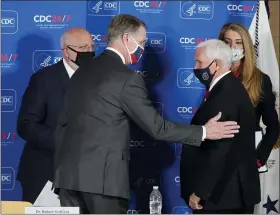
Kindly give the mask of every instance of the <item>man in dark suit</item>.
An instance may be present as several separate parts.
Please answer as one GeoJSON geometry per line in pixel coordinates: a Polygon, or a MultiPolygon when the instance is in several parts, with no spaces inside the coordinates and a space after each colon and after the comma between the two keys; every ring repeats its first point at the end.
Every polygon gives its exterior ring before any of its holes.
{"type": "Polygon", "coordinates": [[[20,161],[18,170],[17,179],[21,182],[23,190],[22,200],[34,203],[34,202],[48,180],[53,181],[53,175],[54,143],[53,136],[60,108],[63,102],[64,91],[71,77],[80,64],[93,57],[93,42],[90,34],[86,30],[77,28],[69,30],[62,35],[61,40],[61,44],[63,60],[51,66],[42,69],[31,76],[30,82],[24,94],[18,118],[17,127],[18,133],[26,142],[20,161]]]}
{"type": "Polygon", "coordinates": [[[254,205],[260,201],[260,189],[258,169],[256,162],[255,135],[255,121],[254,108],[247,93],[240,80],[236,79],[230,71],[232,55],[231,50],[225,43],[219,40],[209,40],[198,45],[195,56],[196,62],[194,72],[197,78],[205,85],[208,90],[208,94],[206,99],[200,106],[192,120],[191,125],[198,125],[203,124],[213,117],[220,111],[223,113],[221,120],[227,120],[236,121],[240,126],[240,131],[233,139],[205,140],[199,148],[186,145],[184,145],[182,150],[180,171],[181,193],[182,197],[190,207],[194,209],[194,213],[249,213],[253,213],[254,205]]]}
{"type": "Polygon", "coordinates": [[[86,65],[80,67],[71,80],[66,93],[64,110],[60,117],[56,136],[55,175],[54,186],[60,189],[59,195],[62,206],[79,206],[82,213],[127,213],[128,201],[130,196],[129,187],[129,164],[130,156],[129,145],[130,141],[129,132],[130,119],[132,120],[155,139],[180,142],[196,146],[200,146],[202,139],[219,139],[223,137],[231,138],[238,128],[235,122],[218,122],[214,120],[203,126],[188,126],[171,123],[161,118],[160,114],[153,108],[142,76],[129,69],[126,65],[137,63],[143,53],[146,36],[145,24],[135,17],[128,15],[117,15],[110,22],[108,32],[108,47],[105,52],[86,65]],[[203,137],[203,128],[206,132],[203,137]]]}

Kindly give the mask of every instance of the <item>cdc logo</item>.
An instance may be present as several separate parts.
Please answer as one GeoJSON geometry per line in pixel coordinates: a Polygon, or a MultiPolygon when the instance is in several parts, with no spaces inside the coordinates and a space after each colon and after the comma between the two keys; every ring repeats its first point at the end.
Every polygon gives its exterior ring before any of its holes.
{"type": "Polygon", "coordinates": [[[151,190],[153,186],[157,186],[160,185],[161,179],[161,177],[159,176],[150,176],[142,175],[144,176],[137,177],[133,184],[132,185],[132,189],[145,190],[151,190]]]}
{"type": "Polygon", "coordinates": [[[182,106],[178,106],[177,108],[177,112],[180,113],[190,114],[194,114],[197,110],[197,108],[196,107],[182,106]]]}
{"type": "Polygon", "coordinates": [[[37,23],[42,22],[40,23],[46,22],[50,22],[48,23],[52,22],[52,16],[50,15],[45,16],[43,15],[35,15],[33,19],[34,21],[35,22],[37,23]]]}
{"type": "Polygon", "coordinates": [[[98,46],[96,47],[103,47],[107,46],[107,35],[98,33],[94,33],[96,34],[91,34],[93,40],[95,44],[96,45],[98,46]]]}
{"type": "Polygon", "coordinates": [[[191,214],[191,209],[187,208],[189,207],[183,206],[177,206],[173,208],[172,213],[173,214],[191,214]]]}
{"type": "Polygon", "coordinates": [[[181,45],[182,44],[188,44],[197,45],[202,42],[206,41],[211,38],[192,38],[184,37],[180,37],[179,41],[181,45]]]}
{"type": "Polygon", "coordinates": [[[127,214],[143,214],[143,211],[141,210],[129,209],[127,212],[127,214]]]}
{"type": "MultiPolygon", "coordinates": [[[[165,11],[165,8],[167,4],[167,1],[134,1],[133,5],[136,10],[137,11],[142,14],[150,14],[148,13],[155,14],[160,14],[165,11]]],[[[132,0],[131,2],[133,2],[132,0]]]]}
{"type": "Polygon", "coordinates": [[[241,12],[245,11],[243,12],[253,11],[254,7],[255,6],[245,5],[239,5],[229,4],[227,7],[228,11],[237,11],[241,12]]]}
{"type": "Polygon", "coordinates": [[[15,185],[15,170],[11,167],[2,167],[1,170],[1,189],[4,190],[9,191],[14,189],[15,185]]]}
{"type": "Polygon", "coordinates": [[[186,88],[201,89],[205,89],[205,87],[195,76],[192,68],[180,68],[177,73],[177,84],[178,88],[186,88]]]}
{"type": "Polygon", "coordinates": [[[181,1],[180,4],[180,17],[183,19],[201,19],[210,20],[213,18],[214,14],[214,2],[212,1],[181,1]]]}
{"type": "Polygon", "coordinates": [[[1,10],[2,14],[1,15],[1,33],[4,34],[13,34],[17,33],[18,29],[18,13],[16,11],[10,10],[1,10]]]}
{"type": "Polygon", "coordinates": [[[194,115],[196,113],[197,109],[196,107],[188,106],[178,106],[177,108],[177,112],[180,117],[186,119],[191,119],[194,115]]]}
{"type": "Polygon", "coordinates": [[[130,145],[130,147],[135,148],[133,147],[137,147],[138,149],[138,147],[142,148],[145,147],[145,142],[144,141],[136,140],[131,140],[130,145]]]}
{"type": "Polygon", "coordinates": [[[175,176],[174,178],[174,182],[176,186],[180,186],[180,176],[175,176]]]}
{"type": "Polygon", "coordinates": [[[13,89],[2,89],[1,92],[1,112],[14,112],[16,109],[16,91],[13,89]]]}
{"type": "Polygon", "coordinates": [[[149,71],[139,70],[135,70],[135,72],[140,74],[145,80],[145,81],[149,81],[156,80],[160,77],[161,73],[155,70],[149,71]]]}
{"type": "Polygon", "coordinates": [[[166,5],[166,1],[134,1],[134,7],[139,8],[164,8],[166,5]]]}
{"type": "Polygon", "coordinates": [[[91,16],[114,16],[120,13],[120,2],[118,1],[89,1],[88,4],[88,15],[91,16]]]}
{"type": "Polygon", "coordinates": [[[107,40],[107,35],[95,34],[93,34],[91,35],[93,40],[97,42],[102,42],[100,41],[106,42],[107,40]]]}
{"type": "Polygon", "coordinates": [[[69,15],[35,15],[33,19],[35,23],[62,23],[69,22],[71,18],[71,16],[69,15]]]}
{"type": "Polygon", "coordinates": [[[147,32],[147,41],[145,45],[145,53],[163,53],[165,51],[166,45],[166,35],[164,33],[160,32],[147,32]]]}
{"type": "Polygon", "coordinates": [[[130,149],[134,150],[138,150],[142,149],[147,150],[152,150],[154,149],[156,145],[156,141],[148,140],[146,138],[145,142],[144,140],[131,140],[130,143],[130,149]]]}
{"type": "Polygon", "coordinates": [[[33,62],[32,67],[33,65],[33,71],[35,72],[43,68],[54,64],[59,62],[62,59],[61,54],[61,50],[37,50],[33,52],[33,62]]]}
{"type": "Polygon", "coordinates": [[[227,6],[227,10],[230,15],[234,16],[249,17],[253,17],[255,14],[255,10],[256,6],[254,1],[250,2],[251,1],[246,1],[247,4],[246,5],[242,4],[228,4],[227,6]]]}

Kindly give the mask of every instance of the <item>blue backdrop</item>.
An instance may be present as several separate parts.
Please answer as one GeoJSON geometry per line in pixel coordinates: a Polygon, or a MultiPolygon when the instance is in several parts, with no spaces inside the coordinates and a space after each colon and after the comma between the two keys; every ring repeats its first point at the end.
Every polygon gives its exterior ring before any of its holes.
{"type": "MultiPolygon", "coordinates": [[[[1,66],[2,90],[1,88],[2,126],[1,136],[2,144],[2,200],[21,200],[21,185],[15,180],[19,159],[25,142],[16,134],[16,122],[22,96],[32,74],[41,68],[57,62],[61,59],[60,42],[60,36],[66,29],[74,27],[82,27],[87,29],[92,35],[94,41],[99,47],[97,55],[106,48],[106,30],[111,19],[115,15],[122,13],[132,14],[144,21],[148,25],[147,34],[148,40],[144,55],[138,65],[131,67],[145,78],[156,108],[160,111],[164,118],[176,122],[188,124],[193,116],[202,99],[205,89],[193,75],[194,57],[196,44],[209,38],[217,38],[221,26],[227,22],[240,22],[249,27],[254,16],[256,1],[26,1],[4,1],[2,5],[1,29],[2,35],[1,66]],[[51,62],[45,64],[44,60],[49,57],[51,62]]],[[[148,213],[149,196],[153,185],[158,185],[163,195],[163,213],[190,213],[189,209],[180,197],[180,188],[179,165],[181,149],[181,144],[156,142],[135,126],[133,126],[131,144],[132,158],[130,167],[131,171],[131,197],[129,213],[148,213]]]]}

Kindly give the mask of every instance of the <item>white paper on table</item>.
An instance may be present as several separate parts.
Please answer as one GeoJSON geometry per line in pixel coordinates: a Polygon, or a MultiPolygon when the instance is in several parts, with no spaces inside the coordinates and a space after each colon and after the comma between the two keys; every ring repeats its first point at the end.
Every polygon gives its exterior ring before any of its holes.
{"type": "MultiPolygon", "coordinates": [[[[261,143],[262,137],[262,133],[261,131],[257,131],[256,133],[255,131],[255,145],[256,149],[258,148],[260,141],[261,143]]],[[[267,164],[265,164],[265,165],[259,168],[258,171],[261,173],[266,172],[268,171],[267,164]]]]}
{"type": "Polygon", "coordinates": [[[60,204],[59,196],[53,192],[55,191],[53,190],[52,189],[52,183],[51,181],[47,181],[47,182],[39,195],[33,205],[33,206],[48,207],[58,207],[62,206],[60,204]]]}

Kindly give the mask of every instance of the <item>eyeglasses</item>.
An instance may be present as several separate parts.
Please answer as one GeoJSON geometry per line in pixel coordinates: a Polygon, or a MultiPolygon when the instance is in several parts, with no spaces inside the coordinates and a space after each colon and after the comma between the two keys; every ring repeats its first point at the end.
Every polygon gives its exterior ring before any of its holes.
{"type": "Polygon", "coordinates": [[[90,51],[94,51],[98,50],[99,47],[95,44],[93,45],[87,45],[81,46],[69,45],[67,46],[73,47],[76,49],[74,50],[85,52],[90,51]]]}

